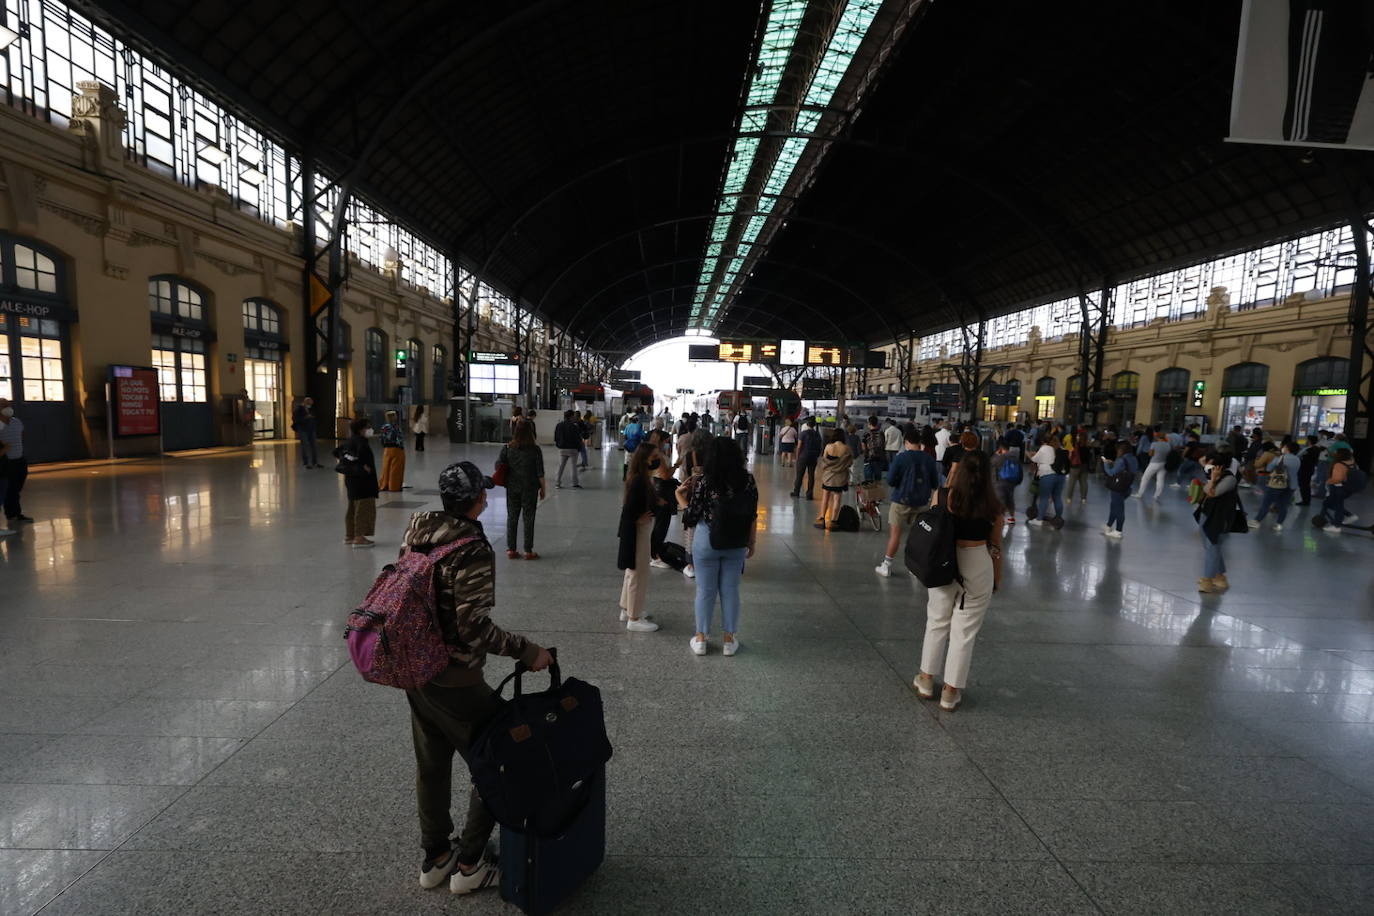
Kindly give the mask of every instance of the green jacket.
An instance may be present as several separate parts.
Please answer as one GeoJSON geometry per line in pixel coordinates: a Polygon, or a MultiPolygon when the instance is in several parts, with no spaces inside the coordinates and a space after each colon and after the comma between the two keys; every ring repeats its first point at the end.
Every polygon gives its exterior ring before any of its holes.
{"type": "Polygon", "coordinates": [[[504,445],[498,458],[498,463],[506,463],[508,467],[506,487],[510,490],[521,492],[536,491],[539,486],[539,480],[545,476],[544,471],[542,450],[538,446],[513,449],[504,445]]]}

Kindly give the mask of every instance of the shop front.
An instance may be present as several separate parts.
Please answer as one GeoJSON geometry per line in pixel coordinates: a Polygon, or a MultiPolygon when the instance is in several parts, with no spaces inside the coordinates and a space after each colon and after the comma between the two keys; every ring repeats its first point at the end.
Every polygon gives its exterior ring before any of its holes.
{"type": "Polygon", "coordinates": [[[1337,357],[1324,357],[1303,362],[1296,368],[1294,394],[1295,402],[1293,434],[1297,437],[1305,437],[1318,431],[1343,432],[1345,428],[1349,360],[1337,357]]]}
{"type": "Polygon", "coordinates": [[[71,351],[70,324],[77,320],[77,311],[69,302],[65,272],[59,254],[29,240],[0,234],[0,361],[0,396],[12,400],[15,413],[24,423],[25,456],[31,463],[80,457],[81,449],[71,378],[71,351]]]}
{"type": "Polygon", "coordinates": [[[245,351],[244,371],[247,390],[254,405],[254,439],[280,438],[285,434],[284,381],[284,357],[289,345],[282,333],[283,321],[280,308],[266,299],[247,299],[243,304],[245,351]]]}
{"type": "Polygon", "coordinates": [[[1181,368],[1171,368],[1160,371],[1156,376],[1152,420],[1152,424],[1162,426],[1167,431],[1184,428],[1188,408],[1191,378],[1188,370],[1181,368]]]}
{"type": "Polygon", "coordinates": [[[1267,365],[1256,363],[1242,363],[1225,369],[1221,394],[1219,431],[1224,435],[1237,425],[1247,434],[1255,428],[1263,428],[1267,398],[1269,369],[1267,365]]]}
{"type": "Polygon", "coordinates": [[[208,384],[209,349],[215,338],[210,326],[205,293],[187,281],[171,276],[151,277],[149,284],[152,335],[151,350],[152,366],[157,370],[163,418],[163,450],[172,451],[210,447],[216,444],[215,419],[208,384]]]}
{"type": "Polygon", "coordinates": [[[1121,371],[1111,377],[1109,390],[1108,421],[1111,426],[1120,430],[1130,429],[1136,425],[1139,383],[1139,374],[1131,371],[1121,371]]]}
{"type": "Polygon", "coordinates": [[[1052,377],[1044,377],[1036,381],[1035,403],[1036,407],[1036,420],[1040,421],[1056,419],[1055,414],[1056,403],[1055,392],[1055,386],[1056,380],[1052,377]]]}

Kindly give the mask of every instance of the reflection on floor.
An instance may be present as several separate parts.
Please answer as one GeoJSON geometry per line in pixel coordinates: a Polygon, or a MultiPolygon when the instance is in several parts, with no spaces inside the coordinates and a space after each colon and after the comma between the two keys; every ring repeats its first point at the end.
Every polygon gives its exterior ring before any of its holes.
{"type": "MultiPolygon", "coordinates": [[[[597,451],[583,490],[553,490],[538,514],[538,562],[498,560],[498,621],[558,647],[566,671],[602,686],[616,750],[610,777],[608,862],[570,906],[570,913],[1371,912],[1374,899],[1374,542],[1365,536],[1325,537],[1299,516],[1281,534],[1254,531],[1227,544],[1232,589],[1222,597],[1199,596],[1200,552],[1188,510],[1175,490],[1158,506],[1131,500],[1123,543],[1100,536],[1106,505],[1099,487],[1060,532],[1014,529],[1007,548],[1007,579],[979,640],[965,706],[951,716],[917,700],[910,689],[923,629],[923,591],[905,576],[875,577],[881,534],[822,534],[767,461],[758,471],[764,501],[759,551],[744,580],[743,650],[735,658],[690,655],[692,583],[656,569],[650,595],[661,633],[627,635],[617,622],[615,548],[620,452],[597,451]]],[[[420,890],[411,752],[404,697],[358,679],[341,647],[341,622],[394,549],[410,511],[378,512],[380,549],[354,552],[341,545],[343,502],[336,474],[296,467],[292,445],[272,444],[245,453],[33,474],[24,506],[39,521],[0,546],[0,911],[8,914],[504,912],[497,896],[467,900],[420,890]]],[[[409,458],[413,489],[389,498],[434,506],[437,472],[462,449],[439,446],[409,458]]],[[[485,521],[501,547],[505,512],[498,493],[485,521]]],[[[475,447],[473,457],[490,467],[494,450],[475,447]]]]}

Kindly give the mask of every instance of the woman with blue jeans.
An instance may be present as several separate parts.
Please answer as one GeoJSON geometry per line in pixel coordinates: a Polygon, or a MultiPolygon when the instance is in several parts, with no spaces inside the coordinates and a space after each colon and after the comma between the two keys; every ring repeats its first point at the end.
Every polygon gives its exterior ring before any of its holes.
{"type": "Polygon", "coordinates": [[[696,470],[676,492],[679,505],[683,508],[683,526],[701,526],[693,540],[692,557],[696,586],[695,616],[696,632],[689,645],[695,655],[706,655],[707,637],[718,597],[721,605],[724,656],[734,656],[740,645],[736,638],[740,615],[740,586],[745,560],[753,555],[758,494],[754,479],[746,470],[744,453],[738,443],[727,437],[718,437],[711,444],[704,467],[696,470]],[[725,512],[725,517],[717,517],[717,511],[725,512]]]}
{"type": "Polygon", "coordinates": [[[1130,453],[1118,456],[1118,447],[1114,444],[1108,444],[1103,447],[1102,459],[1105,474],[1108,479],[1107,487],[1110,503],[1108,518],[1103,530],[1104,536],[1120,540],[1123,536],[1125,512],[1125,501],[1129,492],[1130,482],[1126,484],[1127,489],[1119,491],[1111,489],[1111,478],[1124,470],[1130,470],[1134,479],[1135,473],[1134,455],[1130,453]]]}
{"type": "Polygon", "coordinates": [[[1036,476],[1039,486],[1038,518],[1029,520],[1028,524],[1037,527],[1043,526],[1049,518],[1046,513],[1052,499],[1055,509],[1055,520],[1063,517],[1063,493],[1066,475],[1055,468],[1055,462],[1058,450],[1059,439],[1055,437],[1039,447],[1032,459],[1037,469],[1036,476]]]}
{"type": "Polygon", "coordinates": [[[1229,469],[1233,457],[1228,450],[1211,449],[1204,457],[1202,463],[1208,474],[1208,481],[1204,487],[1204,497],[1194,516],[1200,528],[1204,556],[1203,575],[1199,580],[1199,591],[1203,593],[1219,593],[1229,588],[1222,546],[1236,519],[1236,514],[1240,509],[1236,479],[1229,469]]]}

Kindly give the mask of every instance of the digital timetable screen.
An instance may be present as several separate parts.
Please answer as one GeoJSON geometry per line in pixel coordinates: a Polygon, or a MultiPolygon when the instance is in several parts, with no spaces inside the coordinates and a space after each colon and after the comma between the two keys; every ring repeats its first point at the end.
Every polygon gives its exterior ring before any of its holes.
{"type": "Polygon", "coordinates": [[[725,362],[770,364],[778,362],[778,343],[771,341],[733,341],[723,340],[717,345],[717,359],[725,362]]]}
{"type": "Polygon", "coordinates": [[[807,345],[805,366],[832,366],[837,367],[847,365],[848,352],[845,348],[821,345],[807,345]]]}

